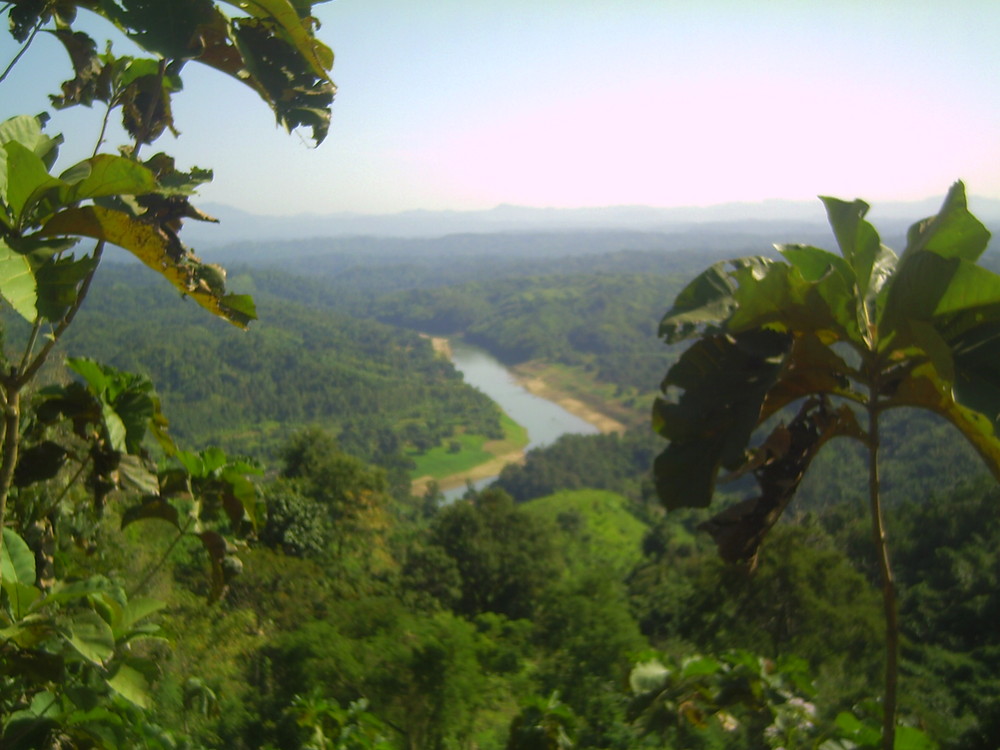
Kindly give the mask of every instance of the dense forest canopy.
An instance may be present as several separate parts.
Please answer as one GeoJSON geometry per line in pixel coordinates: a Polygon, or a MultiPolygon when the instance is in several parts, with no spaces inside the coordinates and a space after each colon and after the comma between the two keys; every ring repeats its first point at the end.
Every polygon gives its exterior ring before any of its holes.
{"type": "MultiPolygon", "coordinates": [[[[375,747],[504,746],[531,721],[552,722],[580,747],[675,747],[770,746],[784,736],[812,742],[845,710],[875,722],[865,703],[876,691],[880,637],[868,532],[851,511],[863,495],[863,461],[843,444],[817,463],[798,506],[751,579],[719,563],[694,514],[665,517],[656,509],[649,469],[658,445],[646,426],[619,435],[568,436],[504,471],[495,488],[449,508],[408,494],[406,446],[446,441],[457,430],[495,430],[496,407],[471,390],[416,330],[462,335],[509,359],[552,360],[639,392],[644,377],[677,357],[654,341],[653,323],[701,255],[621,252],[578,256],[579,269],[567,274],[568,261],[540,263],[537,272],[496,277],[497,264],[469,265],[457,286],[430,283],[446,257],[396,268],[355,264],[342,277],[311,278],[249,265],[231,273],[232,288],[253,293],[263,318],[249,338],[210,321],[128,265],[107,267],[60,352],[89,352],[117,366],[149,374],[157,384],[174,432],[194,445],[221,444],[262,458],[270,469],[259,490],[269,512],[223,602],[206,611],[196,598],[205,586],[196,546],[180,544],[147,584],[150,593],[172,603],[164,622],[177,647],[157,654],[155,722],[204,747],[309,747],[316,737],[356,733],[375,747]],[[787,696],[755,707],[706,705],[719,719],[648,725],[640,697],[624,687],[630,668],[653,648],[662,664],[738,649],[776,661],[797,687],[788,694],[816,704],[819,714],[789,720],[787,696]],[[739,730],[726,729],[726,715],[740,716],[739,730]],[[211,652],[211,674],[199,667],[211,652]],[[102,336],[111,325],[123,335],[102,336]]],[[[959,530],[990,508],[991,486],[966,482],[981,472],[974,457],[938,424],[901,411],[899,425],[888,427],[887,495],[898,527],[941,531],[900,548],[901,609],[907,622],[902,709],[948,747],[988,747],[997,692],[992,680],[991,588],[976,574],[969,578],[963,628],[941,615],[959,577],[988,565],[992,525],[967,538],[959,530]],[[920,568],[939,545],[954,549],[930,584],[920,568]],[[947,526],[920,514],[955,507],[947,526]]],[[[100,565],[113,575],[138,577],[170,540],[166,532],[144,538],[148,552],[128,558],[138,539],[111,514],[96,523],[123,552],[102,551],[100,565]]],[[[715,690],[687,682],[672,690],[715,690]]],[[[20,337],[15,320],[7,336],[20,337]]]]}

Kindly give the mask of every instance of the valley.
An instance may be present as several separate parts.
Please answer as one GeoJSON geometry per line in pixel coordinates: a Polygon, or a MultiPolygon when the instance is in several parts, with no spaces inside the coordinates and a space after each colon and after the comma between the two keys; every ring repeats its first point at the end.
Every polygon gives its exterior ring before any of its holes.
{"type": "MultiPolygon", "coordinates": [[[[865,464],[851,444],[835,441],[818,457],[785,520],[773,531],[754,576],[722,563],[702,525],[708,511],[664,512],[654,493],[651,470],[663,442],[650,428],[650,405],[678,350],[657,340],[656,325],[692,270],[744,245],[698,248],[591,251],[522,260],[473,251],[475,240],[464,237],[465,254],[428,247],[422,257],[352,254],[303,256],[304,276],[267,262],[231,266],[232,288],[254,295],[261,320],[245,333],[208,319],[135,264],[107,264],[59,353],[82,354],[150,377],[190,467],[226,460],[245,471],[267,514],[237,550],[243,572],[225,581],[225,596],[206,608],[213,569],[196,537],[173,534],[160,508],[142,531],[126,521],[130,489],[117,489],[107,509],[60,510],[59,523],[89,524],[112,543],[93,561],[78,547],[59,552],[62,566],[98,565],[114,578],[140,580],[145,593],[169,603],[162,621],[176,643],[170,654],[154,644],[139,650],[158,664],[142,684],[155,701],[154,715],[204,748],[306,748],[305,707],[328,706],[313,722],[345,721],[381,748],[506,747],[513,726],[542,704],[583,747],[721,747],[761,741],[789,699],[723,708],[742,718],[736,730],[713,720],[701,728],[674,711],[668,724],[644,712],[634,677],[642,659],[707,670],[670,689],[708,691],[730,671],[758,663],[776,666],[739,673],[816,705],[818,714],[793,726],[812,739],[877,693],[882,638],[864,502],[865,464]],[[533,404],[556,404],[572,423],[540,434],[527,419],[481,390],[456,362],[469,347],[489,353],[499,380],[510,380],[533,404]],[[192,712],[196,693],[215,709],[192,712]]],[[[989,735],[997,701],[994,567],[1000,543],[995,489],[973,452],[954,439],[942,421],[901,412],[883,435],[885,496],[896,541],[904,628],[903,712],[958,749],[989,735]]],[[[740,483],[719,486],[722,503],[734,503],[751,489],[740,483]]],[[[204,528],[232,534],[239,528],[219,514],[204,528]]],[[[180,459],[160,453],[154,457],[168,477],[180,459]]],[[[30,334],[14,319],[6,321],[8,341],[30,334]]],[[[56,365],[45,372],[46,383],[67,382],[67,372],[56,365]]],[[[514,241],[506,237],[482,239],[484,249],[514,241]]]]}

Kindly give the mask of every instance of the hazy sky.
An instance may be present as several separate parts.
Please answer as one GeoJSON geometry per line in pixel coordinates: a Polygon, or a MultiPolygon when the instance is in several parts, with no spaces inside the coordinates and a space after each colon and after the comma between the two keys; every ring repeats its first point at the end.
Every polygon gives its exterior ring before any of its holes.
{"type": "MultiPolygon", "coordinates": [[[[850,1],[482,0],[334,0],[316,6],[322,37],[337,53],[333,76],[339,87],[330,136],[318,150],[276,128],[269,112],[253,93],[213,73],[184,72],[186,88],[174,103],[181,139],[162,138],[159,147],[176,155],[181,165],[214,167],[216,182],[202,191],[202,199],[275,214],[489,208],[501,203],[564,207],[636,204],[675,206],[775,198],[810,199],[820,193],[879,201],[942,195],[953,180],[964,178],[971,193],[1000,199],[1000,2],[993,0],[850,1]]],[[[67,72],[61,47],[42,39],[0,89],[0,114],[32,113],[46,105],[37,87],[54,92],[67,72]]],[[[76,115],[53,124],[83,144],[96,136],[96,117],[84,125],[76,115]]],[[[0,48],[4,65],[15,49],[7,37],[0,48]]]]}

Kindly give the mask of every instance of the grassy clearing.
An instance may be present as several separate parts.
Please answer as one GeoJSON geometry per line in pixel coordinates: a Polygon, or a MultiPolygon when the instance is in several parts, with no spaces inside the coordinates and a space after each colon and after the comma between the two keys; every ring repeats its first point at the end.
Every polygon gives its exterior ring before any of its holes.
{"type": "Polygon", "coordinates": [[[505,436],[503,440],[490,440],[480,435],[460,435],[453,438],[460,446],[459,452],[449,452],[448,445],[439,446],[422,454],[410,454],[416,465],[412,473],[414,477],[430,476],[436,479],[442,479],[452,475],[465,473],[477,466],[490,461],[499,456],[510,454],[523,449],[528,443],[527,431],[504,414],[501,422],[505,436]]]}
{"type": "Polygon", "coordinates": [[[554,522],[564,535],[566,556],[570,569],[580,572],[588,568],[607,567],[623,574],[641,560],[642,541],[648,527],[626,509],[627,499],[619,494],[602,490],[575,490],[560,492],[524,503],[521,507],[529,513],[554,522]]]}

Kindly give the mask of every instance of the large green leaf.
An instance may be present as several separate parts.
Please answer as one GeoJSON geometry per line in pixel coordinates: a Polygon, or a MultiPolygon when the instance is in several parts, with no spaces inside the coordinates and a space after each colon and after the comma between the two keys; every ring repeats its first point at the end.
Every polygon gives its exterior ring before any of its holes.
{"type": "Polygon", "coordinates": [[[952,185],[938,214],[915,224],[909,229],[906,248],[900,262],[906,262],[911,255],[924,251],[932,252],[946,258],[959,258],[973,263],[977,260],[988,245],[990,234],[986,227],[968,211],[964,184],[960,181],[952,185]]]}
{"type": "Polygon", "coordinates": [[[166,602],[157,599],[147,598],[131,599],[123,610],[121,622],[117,623],[116,636],[124,638],[142,620],[160,611],[166,607],[166,602]]]}
{"type": "MultiPolygon", "coordinates": [[[[8,187],[11,177],[9,173],[8,152],[5,147],[8,143],[17,143],[28,149],[38,157],[46,168],[51,167],[58,153],[58,146],[62,141],[62,136],[48,137],[41,130],[48,116],[35,117],[22,115],[14,117],[0,123],[0,145],[5,148],[0,148],[0,203],[9,207],[8,187]]],[[[14,218],[9,209],[0,211],[0,220],[9,227],[14,225],[14,218]]]]}
{"type": "Polygon", "coordinates": [[[909,322],[917,320],[934,325],[946,339],[952,339],[970,328],[991,320],[1000,320],[1000,276],[973,263],[957,257],[946,258],[930,251],[918,251],[909,256],[906,263],[901,265],[889,285],[883,315],[878,324],[884,350],[906,348],[914,343],[906,336],[909,322]]]}
{"type": "Polygon", "coordinates": [[[968,261],[960,259],[950,275],[948,285],[937,299],[933,312],[934,317],[948,315],[976,308],[982,308],[1000,305],[1000,275],[968,261]]]}
{"type": "Polygon", "coordinates": [[[734,294],[737,308],[726,323],[726,329],[734,333],[769,327],[789,333],[802,332],[813,333],[826,343],[841,340],[860,340],[857,317],[857,305],[853,290],[840,273],[825,274],[813,282],[807,280],[795,266],[779,263],[769,265],[763,276],[756,274],[752,268],[742,268],[734,273],[739,286],[734,294]]]}
{"type": "Polygon", "coordinates": [[[13,481],[14,486],[21,488],[42,481],[54,478],[62,468],[69,453],[64,447],[52,441],[47,440],[28,447],[22,447],[19,453],[13,481]]]}
{"type": "Polygon", "coordinates": [[[825,345],[815,334],[808,333],[795,336],[789,353],[784,362],[782,371],[773,386],[768,392],[760,416],[761,422],[788,405],[806,397],[824,394],[837,395],[859,403],[863,402],[864,396],[853,387],[852,380],[859,375],[842,357],[829,346],[825,345]]]}
{"type": "Polygon", "coordinates": [[[253,83],[254,87],[271,106],[280,122],[290,131],[299,126],[311,127],[313,140],[318,144],[326,138],[330,123],[330,110],[336,89],[326,76],[317,74],[310,63],[303,67],[303,58],[292,42],[275,35],[271,24],[264,20],[250,19],[238,19],[233,25],[233,37],[246,69],[252,74],[244,80],[253,83]]]}
{"type": "Polygon", "coordinates": [[[865,299],[869,288],[873,269],[882,247],[879,235],[871,224],[863,220],[869,209],[868,203],[858,200],[850,203],[830,197],[821,197],[827,211],[828,219],[844,258],[852,270],[857,283],[859,296],[865,299]]]}
{"type": "Polygon", "coordinates": [[[107,684],[117,693],[140,708],[148,708],[151,704],[152,699],[149,693],[149,684],[142,673],[124,663],[119,665],[113,676],[107,680],[107,684]]]}
{"type": "Polygon", "coordinates": [[[957,402],[963,406],[981,413],[993,422],[994,434],[1000,437],[1000,323],[995,317],[993,320],[968,330],[950,341],[955,375],[953,387],[953,395],[957,402]]]}
{"type": "Polygon", "coordinates": [[[121,527],[123,528],[139,520],[159,519],[167,522],[179,530],[181,530],[180,515],[176,508],[165,500],[159,497],[151,497],[145,499],[141,504],[130,507],[122,514],[121,527]]]}
{"type": "Polygon", "coordinates": [[[732,272],[746,268],[756,277],[762,276],[773,261],[762,257],[747,257],[714,264],[688,284],[677,296],[672,307],[665,315],[660,324],[659,335],[669,343],[675,343],[698,333],[713,332],[732,314],[736,307],[734,296],[737,286],[732,272]]]}
{"type": "Polygon", "coordinates": [[[117,587],[107,578],[101,575],[95,575],[84,579],[68,582],[61,579],[56,580],[43,602],[39,602],[39,607],[49,607],[55,604],[60,604],[73,601],[77,602],[90,599],[115,591],[117,587]]]}
{"type": "Polygon", "coordinates": [[[49,168],[53,164],[58,153],[58,147],[63,141],[63,135],[50,136],[44,135],[43,128],[48,119],[47,115],[30,116],[26,115],[18,115],[0,123],[0,145],[15,141],[21,144],[39,156],[49,168]]]}
{"type": "Polygon", "coordinates": [[[218,21],[221,15],[211,0],[171,0],[170,7],[169,23],[165,23],[163,8],[159,3],[136,0],[121,0],[117,3],[99,3],[95,11],[100,12],[144,48],[157,53],[168,59],[182,59],[192,57],[192,50],[197,48],[197,34],[199,27],[208,26],[218,21]]]}
{"type": "Polygon", "coordinates": [[[811,246],[796,244],[786,244],[777,246],[778,251],[788,262],[799,270],[805,280],[811,282],[817,282],[830,272],[839,273],[847,284],[853,284],[856,280],[854,271],[851,267],[843,258],[825,250],[811,246]]]}
{"type": "Polygon", "coordinates": [[[67,642],[85,659],[100,666],[114,654],[115,643],[111,627],[96,612],[89,610],[84,610],[74,615],[72,619],[63,629],[63,635],[67,642]]]}
{"type": "Polygon", "coordinates": [[[154,192],[158,189],[156,177],[146,166],[128,158],[107,154],[100,154],[76,164],[59,176],[64,185],[58,190],[58,200],[61,205],[66,205],[90,198],[115,195],[138,195],[154,192]]]}
{"type": "Polygon", "coordinates": [[[16,312],[29,322],[33,322],[37,317],[37,283],[34,270],[27,256],[18,253],[0,238],[0,293],[16,312]]]}
{"type": "Polygon", "coordinates": [[[2,538],[2,550],[0,550],[0,580],[4,585],[17,583],[28,586],[34,586],[36,575],[34,555],[25,541],[12,529],[4,526],[2,538]]]}
{"type": "Polygon", "coordinates": [[[766,395],[775,384],[791,342],[787,336],[767,331],[756,331],[736,337],[714,335],[695,342],[669,371],[662,387],[668,397],[673,388],[684,389],[675,403],[661,398],[654,407],[654,429],[671,442],[657,459],[654,469],[659,493],[668,508],[707,506],[711,501],[717,474],[721,466],[734,469],[742,463],[751,434],[758,424],[766,395]]]}
{"type": "Polygon", "coordinates": [[[251,523],[255,531],[259,526],[261,521],[259,517],[260,503],[257,493],[255,484],[251,481],[236,467],[230,467],[222,471],[222,480],[228,484],[228,491],[224,493],[223,500],[224,506],[235,528],[239,528],[239,524],[245,516],[251,523]]]}
{"type": "Polygon", "coordinates": [[[72,305],[77,301],[78,291],[81,283],[96,267],[96,260],[89,255],[76,261],[72,256],[41,264],[37,269],[35,276],[37,284],[37,295],[36,306],[37,314],[51,321],[60,321],[72,305]]]}
{"type": "Polygon", "coordinates": [[[6,142],[2,147],[6,154],[6,189],[5,202],[9,210],[12,226],[19,228],[24,225],[31,208],[49,189],[60,187],[63,182],[49,174],[47,165],[41,157],[32,150],[17,141],[6,142]]]}

